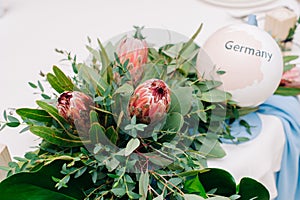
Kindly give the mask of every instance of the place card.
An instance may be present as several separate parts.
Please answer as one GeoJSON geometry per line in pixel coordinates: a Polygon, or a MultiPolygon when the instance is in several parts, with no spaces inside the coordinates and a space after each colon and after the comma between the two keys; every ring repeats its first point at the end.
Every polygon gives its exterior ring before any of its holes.
{"type": "MultiPolygon", "coordinates": [[[[8,166],[8,164],[11,160],[11,159],[8,149],[6,145],[0,144],[0,166],[8,166]]],[[[4,179],[6,176],[7,172],[2,170],[0,170],[0,181],[4,179]]]]}
{"type": "Polygon", "coordinates": [[[272,35],[272,37],[279,41],[282,41],[286,39],[288,35],[290,29],[294,27],[297,21],[297,15],[291,10],[287,8],[283,7],[282,8],[278,8],[270,11],[266,13],[265,24],[264,29],[272,35]]]}

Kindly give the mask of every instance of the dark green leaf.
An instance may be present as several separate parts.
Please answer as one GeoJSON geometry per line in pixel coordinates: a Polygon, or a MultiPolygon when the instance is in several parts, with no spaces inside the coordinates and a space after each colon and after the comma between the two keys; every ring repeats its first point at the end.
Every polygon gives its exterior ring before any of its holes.
{"type": "Polygon", "coordinates": [[[9,127],[18,127],[20,124],[20,122],[7,122],[5,125],[9,127]]]}
{"type": "Polygon", "coordinates": [[[7,114],[6,110],[4,110],[3,115],[5,121],[9,120],[7,118],[7,114]]]}
{"type": "Polygon", "coordinates": [[[112,125],[111,127],[110,127],[106,129],[106,135],[113,144],[116,144],[118,139],[118,133],[112,125]]]}
{"type": "Polygon", "coordinates": [[[42,122],[51,122],[53,118],[44,110],[36,109],[25,108],[21,108],[16,110],[16,113],[22,117],[22,118],[26,118],[31,119],[42,122]]]}
{"type": "Polygon", "coordinates": [[[22,172],[11,176],[0,183],[1,200],[45,200],[53,199],[58,200],[77,200],[82,199],[86,196],[83,192],[86,188],[92,187],[92,183],[89,174],[87,173],[78,178],[73,180],[68,183],[68,188],[64,188],[58,191],[54,186],[56,183],[51,179],[54,177],[62,178],[60,171],[64,161],[59,160],[53,162],[50,164],[42,167],[39,171],[33,172],[22,172]]]}
{"type": "Polygon", "coordinates": [[[33,84],[35,83],[29,82],[28,83],[32,88],[36,89],[37,87],[37,85],[33,84]]]}
{"type": "Polygon", "coordinates": [[[216,189],[216,190],[215,194],[223,196],[230,196],[236,194],[236,184],[234,179],[231,174],[226,171],[222,169],[214,168],[207,168],[199,173],[198,175],[200,181],[205,189],[206,193],[207,192],[211,190],[216,189]]]}
{"type": "Polygon", "coordinates": [[[239,190],[238,194],[242,197],[238,199],[241,200],[257,199],[261,200],[269,200],[270,198],[270,196],[268,190],[260,183],[253,179],[249,178],[243,178],[240,182],[239,186],[239,190]]]}
{"type": "Polygon", "coordinates": [[[51,97],[43,93],[40,95],[45,99],[51,99],[51,97]]]}

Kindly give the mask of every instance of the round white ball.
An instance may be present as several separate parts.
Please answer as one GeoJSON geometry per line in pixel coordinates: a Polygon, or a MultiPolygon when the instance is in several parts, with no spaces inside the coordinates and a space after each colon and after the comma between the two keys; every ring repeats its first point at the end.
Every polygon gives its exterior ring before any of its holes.
{"type": "Polygon", "coordinates": [[[203,47],[204,51],[211,57],[213,65],[203,64],[201,58],[204,52],[200,50],[197,62],[197,68],[201,76],[206,79],[213,79],[220,80],[223,84],[221,88],[232,94],[232,100],[236,101],[238,106],[245,107],[252,107],[260,105],[262,103],[274,93],[280,82],[283,70],[283,61],[281,51],[275,40],[265,31],[255,26],[246,24],[236,24],[227,26],[217,31],[208,38],[203,47]],[[224,74],[216,73],[224,70],[224,74]]]}

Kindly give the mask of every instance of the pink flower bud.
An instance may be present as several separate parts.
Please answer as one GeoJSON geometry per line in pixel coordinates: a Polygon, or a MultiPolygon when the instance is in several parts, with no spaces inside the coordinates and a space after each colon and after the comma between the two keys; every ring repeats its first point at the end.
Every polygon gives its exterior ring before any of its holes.
{"type": "Polygon", "coordinates": [[[128,109],[131,117],[136,116],[137,122],[147,124],[153,123],[158,121],[162,119],[168,111],[170,106],[170,90],[164,81],[157,79],[151,79],[146,81],[142,84],[137,87],[134,92],[130,99],[128,109]]]}
{"type": "Polygon", "coordinates": [[[285,72],[284,73],[281,80],[280,85],[286,87],[296,88],[300,88],[300,69],[299,67],[295,67],[290,70],[285,72]]]}
{"type": "Polygon", "coordinates": [[[89,96],[81,92],[74,91],[72,92],[67,91],[67,92],[62,93],[58,99],[57,108],[60,115],[64,118],[71,124],[76,126],[77,130],[86,131],[88,131],[90,124],[89,114],[92,106],[94,105],[93,99],[89,96]]]}
{"type": "Polygon", "coordinates": [[[120,60],[120,63],[124,64],[128,59],[129,61],[127,68],[128,69],[134,83],[135,83],[140,80],[141,77],[143,73],[143,69],[142,66],[147,62],[148,56],[148,46],[145,40],[136,38],[127,38],[127,37],[122,40],[117,48],[117,54],[120,60]]]}

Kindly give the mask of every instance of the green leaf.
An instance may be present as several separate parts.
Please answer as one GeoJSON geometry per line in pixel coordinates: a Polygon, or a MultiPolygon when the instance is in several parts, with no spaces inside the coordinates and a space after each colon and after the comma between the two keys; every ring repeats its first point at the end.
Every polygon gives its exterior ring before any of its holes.
{"type": "Polygon", "coordinates": [[[22,117],[22,118],[26,118],[35,120],[41,122],[51,122],[53,118],[44,110],[36,109],[25,108],[21,108],[16,110],[16,113],[22,117]]]}
{"type": "Polygon", "coordinates": [[[112,125],[111,127],[110,127],[106,129],[106,135],[113,144],[116,144],[118,139],[118,133],[112,125]]]}
{"type": "Polygon", "coordinates": [[[147,198],[148,191],[149,181],[149,173],[147,172],[143,173],[140,174],[139,183],[139,194],[140,194],[143,196],[139,199],[142,200],[146,200],[147,198]]]}
{"type": "Polygon", "coordinates": [[[193,35],[189,40],[190,41],[186,42],[179,53],[179,54],[183,54],[183,53],[194,41],[200,32],[203,26],[203,25],[202,23],[193,35]]]}
{"type": "Polygon", "coordinates": [[[101,69],[103,73],[102,72],[102,77],[104,74],[104,80],[109,83],[113,76],[112,71],[112,66],[110,65],[110,61],[107,53],[105,47],[104,47],[99,39],[97,39],[98,43],[99,46],[101,51],[100,50],[100,54],[102,65],[102,69],[101,69]]]}
{"type": "Polygon", "coordinates": [[[38,81],[38,86],[42,93],[43,91],[44,93],[44,87],[42,85],[40,81],[38,81]]]}
{"type": "Polygon", "coordinates": [[[203,101],[212,103],[223,102],[224,102],[230,99],[231,97],[231,95],[230,94],[223,91],[216,89],[214,89],[207,92],[203,93],[202,92],[201,99],[203,101]]]}
{"type": "Polygon", "coordinates": [[[119,93],[123,93],[132,94],[133,92],[133,86],[127,83],[124,84],[117,89],[114,93],[114,95],[119,93]]]}
{"type": "Polygon", "coordinates": [[[127,144],[125,150],[125,156],[129,156],[132,152],[138,148],[140,144],[140,140],[137,138],[132,138],[127,144]]]}
{"type": "Polygon", "coordinates": [[[7,122],[5,125],[9,127],[18,127],[20,124],[20,122],[7,122]]]}
{"type": "Polygon", "coordinates": [[[81,176],[86,172],[87,168],[85,165],[84,167],[78,170],[74,176],[74,178],[77,178],[81,176]]]}
{"type": "Polygon", "coordinates": [[[65,91],[73,91],[75,87],[75,86],[70,79],[71,78],[69,78],[64,74],[62,70],[60,70],[57,66],[53,66],[53,71],[55,75],[57,78],[57,80],[61,86],[65,91]]]}
{"type": "Polygon", "coordinates": [[[219,157],[224,157],[226,154],[224,150],[221,147],[218,141],[219,139],[218,135],[212,133],[208,133],[204,138],[197,138],[201,141],[202,145],[199,150],[203,156],[208,157],[212,157],[214,158],[219,157]]]}
{"type": "Polygon", "coordinates": [[[241,200],[257,199],[262,200],[269,200],[270,198],[270,196],[268,190],[260,183],[253,179],[249,178],[243,178],[240,182],[238,189],[239,190],[238,193],[241,197],[238,199],[241,200]]]}
{"type": "Polygon", "coordinates": [[[130,199],[138,199],[142,196],[132,191],[128,191],[127,194],[130,199]]]}
{"type": "Polygon", "coordinates": [[[87,143],[90,141],[85,141],[77,140],[70,138],[67,137],[69,136],[65,133],[61,131],[58,131],[49,127],[39,126],[32,126],[31,128],[30,126],[30,131],[34,134],[44,139],[48,142],[59,146],[66,147],[78,147],[83,145],[83,143],[87,143]]]}
{"type": "Polygon", "coordinates": [[[124,196],[126,193],[126,189],[122,187],[118,188],[112,188],[111,191],[115,196],[120,197],[124,196]]]}
{"type": "Polygon", "coordinates": [[[184,194],[184,200],[205,200],[203,197],[193,194],[184,194]]]}
{"type": "Polygon", "coordinates": [[[103,79],[96,70],[89,67],[83,64],[79,65],[78,66],[78,73],[79,77],[86,81],[90,88],[92,86],[95,91],[99,91],[101,93],[98,95],[102,96],[105,93],[106,89],[110,86],[103,79]]]}
{"type": "Polygon", "coordinates": [[[205,189],[206,192],[216,189],[215,195],[225,196],[230,196],[236,194],[236,184],[234,179],[231,174],[226,171],[222,169],[214,168],[208,168],[204,170],[203,170],[198,174],[199,178],[200,181],[205,189]]]}
{"type": "Polygon", "coordinates": [[[44,166],[39,170],[34,172],[22,172],[11,176],[7,178],[0,183],[1,200],[23,199],[21,200],[47,200],[51,199],[60,200],[75,200],[84,199],[85,195],[83,191],[91,187],[92,187],[92,183],[88,173],[87,173],[76,179],[71,180],[68,184],[68,188],[63,188],[58,192],[56,188],[54,187],[56,183],[52,179],[52,177],[62,178],[64,176],[60,173],[62,165],[66,162],[59,160],[57,160],[48,165],[44,166]]]}
{"type": "Polygon", "coordinates": [[[1,190],[1,200],[10,200],[14,199],[31,200],[47,200],[51,199],[60,200],[76,200],[76,198],[62,194],[58,192],[52,191],[48,189],[45,189],[41,187],[35,185],[29,184],[18,184],[16,185],[12,185],[8,188],[7,186],[4,190],[1,190]]]}
{"type": "Polygon", "coordinates": [[[204,188],[199,179],[198,174],[194,176],[187,177],[184,183],[184,189],[186,192],[187,193],[192,194],[196,194],[202,197],[206,198],[207,196],[204,188]]]}
{"type": "Polygon", "coordinates": [[[275,94],[285,96],[296,96],[300,94],[300,88],[295,88],[281,87],[282,86],[278,87],[276,91],[275,90],[275,94]]]}
{"type": "Polygon", "coordinates": [[[177,99],[181,109],[181,113],[183,116],[187,114],[190,110],[191,109],[192,101],[193,95],[192,97],[193,89],[192,87],[180,87],[173,90],[173,91],[176,96],[177,99]]]}
{"type": "Polygon", "coordinates": [[[67,124],[68,123],[64,118],[60,116],[57,109],[50,105],[45,102],[41,101],[40,102],[39,100],[35,102],[39,105],[37,106],[39,106],[43,109],[59,123],[61,127],[65,129],[64,124],[67,124]]]}
{"type": "Polygon", "coordinates": [[[108,145],[112,143],[108,140],[108,139],[105,133],[105,128],[98,123],[93,123],[91,126],[90,130],[89,131],[90,139],[92,143],[96,144],[100,143],[104,145],[108,145]]]}
{"type": "Polygon", "coordinates": [[[37,85],[33,84],[35,83],[29,82],[28,83],[30,86],[31,87],[35,89],[37,88],[37,85]]]}
{"type": "Polygon", "coordinates": [[[283,73],[284,72],[286,72],[292,69],[297,65],[293,64],[286,64],[284,67],[283,73]]]}
{"type": "Polygon", "coordinates": [[[299,58],[299,56],[295,55],[291,55],[289,56],[284,56],[283,59],[284,63],[288,63],[295,60],[299,58]]]}
{"type": "Polygon", "coordinates": [[[182,127],[184,123],[184,119],[182,115],[180,113],[174,112],[169,114],[168,114],[166,122],[164,127],[163,130],[168,130],[176,132],[180,130],[182,127]]]}
{"type": "Polygon", "coordinates": [[[53,89],[55,90],[59,93],[63,93],[65,91],[64,89],[60,84],[56,76],[50,73],[48,73],[46,77],[47,77],[47,80],[53,89]]]}

